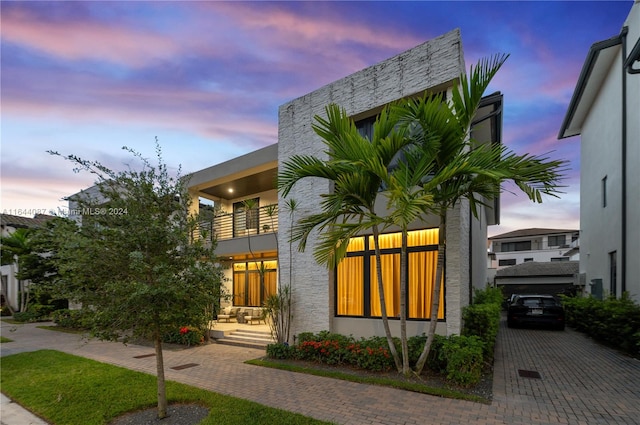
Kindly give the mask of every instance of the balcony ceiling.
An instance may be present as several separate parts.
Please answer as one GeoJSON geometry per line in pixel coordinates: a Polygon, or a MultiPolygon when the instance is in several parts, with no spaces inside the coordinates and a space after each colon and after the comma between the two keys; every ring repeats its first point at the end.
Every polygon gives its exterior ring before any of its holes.
{"type": "Polygon", "coordinates": [[[277,189],[277,169],[271,169],[262,172],[214,186],[208,187],[201,190],[201,192],[217,198],[228,200],[245,197],[262,192],[277,189]]]}

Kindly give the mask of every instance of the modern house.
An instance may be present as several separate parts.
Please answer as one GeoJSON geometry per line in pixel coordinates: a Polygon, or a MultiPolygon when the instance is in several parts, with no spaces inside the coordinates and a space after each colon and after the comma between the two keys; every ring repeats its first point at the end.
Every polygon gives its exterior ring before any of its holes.
{"type": "Polygon", "coordinates": [[[618,297],[624,292],[628,292],[636,302],[640,302],[640,253],[640,132],[640,2],[636,0],[619,34],[609,39],[594,43],[588,53],[559,133],[559,139],[580,135],[581,157],[580,198],[580,230],[581,238],[580,272],[588,292],[599,295],[610,294],[618,297]]]}
{"type": "MultiPolygon", "coordinates": [[[[18,272],[18,265],[15,263],[1,266],[1,289],[0,296],[2,305],[9,304],[14,310],[19,311],[20,307],[19,297],[21,292],[23,292],[30,282],[17,279],[16,275],[18,272]]],[[[8,237],[19,228],[34,228],[43,226],[49,220],[53,219],[54,216],[43,214],[36,214],[33,218],[6,214],[0,214],[0,227],[2,237],[8,237]]]]}
{"type": "Polygon", "coordinates": [[[527,262],[545,262],[568,261],[572,258],[566,254],[575,249],[579,236],[579,231],[571,229],[552,229],[531,228],[522,229],[498,235],[488,238],[491,261],[490,268],[498,270],[527,262]]]}
{"type": "MultiPolygon", "coordinates": [[[[303,253],[289,243],[289,228],[301,217],[318,211],[322,195],[332,190],[327,182],[312,180],[298,182],[286,200],[278,196],[275,179],[279,167],[294,155],[311,155],[325,160],[325,145],[312,129],[315,115],[324,116],[326,104],[335,103],[345,108],[365,136],[370,131],[376,116],[385,105],[397,100],[430,93],[444,93],[450,99],[454,83],[465,70],[460,30],[454,30],[380,63],[362,70],[289,102],[279,108],[278,143],[229,161],[191,174],[189,184],[195,212],[206,202],[212,203],[213,218],[202,225],[202,233],[216,235],[218,243],[216,253],[228,262],[227,276],[233,304],[239,306],[259,306],[264,296],[275,291],[277,284],[291,285],[293,296],[293,319],[292,334],[325,330],[355,336],[383,335],[375,278],[372,274],[371,234],[364,234],[351,240],[348,255],[334,271],[314,261],[313,250],[319,235],[312,234],[303,253]],[[290,198],[298,202],[298,209],[292,213],[286,209],[290,198]]],[[[450,211],[447,220],[447,248],[444,284],[439,314],[438,332],[444,334],[461,333],[462,310],[470,301],[474,285],[485,287],[486,281],[486,248],[487,226],[499,222],[499,200],[494,200],[474,218],[467,202],[462,202],[450,211]]],[[[429,324],[431,287],[434,280],[438,234],[438,220],[434,215],[411,225],[409,256],[408,333],[415,336],[426,332],[429,324]]],[[[381,239],[389,316],[399,316],[399,240],[397,230],[390,229],[381,239]]],[[[487,143],[501,143],[502,94],[494,93],[484,99],[475,121],[474,138],[487,143]]],[[[392,332],[398,334],[399,320],[391,320],[392,332]]]]}

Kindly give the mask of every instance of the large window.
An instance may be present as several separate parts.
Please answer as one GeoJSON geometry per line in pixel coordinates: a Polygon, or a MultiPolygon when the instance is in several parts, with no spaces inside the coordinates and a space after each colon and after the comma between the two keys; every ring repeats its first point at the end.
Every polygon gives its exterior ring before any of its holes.
{"type": "MultiPolygon", "coordinates": [[[[369,236],[355,237],[350,241],[346,258],[338,265],[336,272],[336,314],[340,316],[381,317],[381,308],[378,287],[373,237],[369,236]]],[[[432,290],[436,272],[438,231],[434,229],[408,232],[408,267],[407,271],[408,281],[408,292],[407,296],[408,314],[409,319],[428,319],[430,315],[432,290]]],[[[400,261],[401,233],[380,235],[382,278],[388,317],[400,317],[400,261]]],[[[438,318],[444,318],[444,292],[442,290],[438,318]]]]}
{"type": "Polygon", "coordinates": [[[529,239],[528,241],[510,242],[505,242],[501,243],[501,248],[500,252],[524,251],[531,251],[531,242],[529,239]]]}
{"type": "Polygon", "coordinates": [[[566,244],[566,235],[558,235],[554,236],[549,236],[548,239],[548,246],[551,247],[562,246],[566,244]]]}
{"type": "Polygon", "coordinates": [[[270,261],[259,261],[239,262],[233,264],[233,304],[237,306],[245,306],[258,307],[263,305],[264,301],[268,296],[276,293],[277,289],[277,260],[270,261]]]}

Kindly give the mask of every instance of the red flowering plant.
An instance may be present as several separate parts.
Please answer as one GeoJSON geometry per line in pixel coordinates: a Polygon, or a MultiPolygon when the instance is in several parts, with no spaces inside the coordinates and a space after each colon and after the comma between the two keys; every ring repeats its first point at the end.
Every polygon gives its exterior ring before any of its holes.
{"type": "Polygon", "coordinates": [[[388,370],[394,366],[393,360],[386,346],[386,340],[379,338],[362,339],[358,342],[353,338],[327,332],[321,332],[317,334],[305,333],[299,335],[299,342],[296,348],[295,356],[299,359],[315,361],[333,365],[340,364],[348,364],[361,368],[376,371],[388,370]]]}
{"type": "Polygon", "coordinates": [[[198,328],[190,326],[184,326],[173,332],[168,333],[163,339],[164,342],[171,343],[180,344],[189,346],[202,344],[205,340],[205,336],[202,330],[198,328]]]}

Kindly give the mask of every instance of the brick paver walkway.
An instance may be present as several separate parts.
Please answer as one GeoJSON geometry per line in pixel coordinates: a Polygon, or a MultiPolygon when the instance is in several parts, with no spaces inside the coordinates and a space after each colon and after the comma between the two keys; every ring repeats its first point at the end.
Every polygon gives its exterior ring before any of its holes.
{"type": "MultiPolygon", "coordinates": [[[[215,344],[165,353],[166,378],[340,424],[420,425],[424,424],[531,425],[558,424],[640,424],[640,362],[594,343],[583,335],[568,329],[562,332],[544,330],[508,329],[503,323],[497,340],[493,392],[494,399],[491,405],[441,398],[388,388],[361,384],[247,365],[242,361],[263,356],[263,351],[215,344]],[[520,377],[518,370],[538,371],[542,379],[520,377]],[[170,368],[189,363],[198,363],[196,367],[179,370],[170,368]]],[[[2,322],[2,335],[15,340],[2,346],[2,356],[43,348],[50,348],[149,373],[155,373],[154,357],[134,358],[154,351],[149,347],[92,341],[81,341],[78,336],[39,329],[34,325],[9,325],[2,322]]]]}

